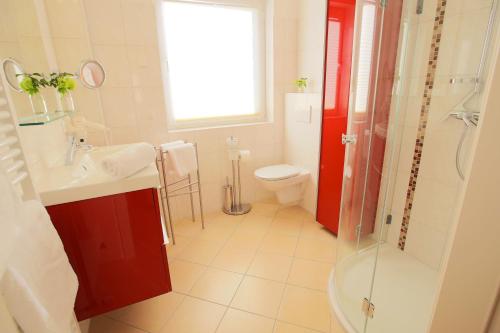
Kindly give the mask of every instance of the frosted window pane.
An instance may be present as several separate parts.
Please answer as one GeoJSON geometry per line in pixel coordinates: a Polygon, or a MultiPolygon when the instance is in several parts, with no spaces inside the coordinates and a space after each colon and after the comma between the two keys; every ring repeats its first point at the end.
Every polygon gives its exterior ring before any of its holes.
{"type": "Polygon", "coordinates": [[[252,9],[174,2],[162,2],[162,9],[170,91],[170,103],[175,120],[205,119],[219,117],[251,115],[257,113],[256,92],[257,91],[255,53],[255,13],[252,9]]]}

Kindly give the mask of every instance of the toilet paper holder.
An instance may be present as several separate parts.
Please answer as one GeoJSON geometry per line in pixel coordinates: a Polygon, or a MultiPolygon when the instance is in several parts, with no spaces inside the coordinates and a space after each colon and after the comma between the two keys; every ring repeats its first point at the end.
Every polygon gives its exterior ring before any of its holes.
{"type": "Polygon", "coordinates": [[[241,150],[237,149],[238,143],[238,139],[231,137],[227,140],[229,151],[229,155],[232,165],[232,184],[230,185],[228,179],[224,188],[224,199],[223,212],[229,215],[243,215],[249,213],[252,207],[250,204],[241,202],[241,185],[240,160],[249,158],[250,152],[247,150],[241,150]]]}

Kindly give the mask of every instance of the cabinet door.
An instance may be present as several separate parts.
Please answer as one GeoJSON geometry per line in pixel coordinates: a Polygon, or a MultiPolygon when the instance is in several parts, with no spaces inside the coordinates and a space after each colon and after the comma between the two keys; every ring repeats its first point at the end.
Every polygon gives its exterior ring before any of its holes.
{"type": "Polygon", "coordinates": [[[148,189],[137,191],[46,207],[61,238],[70,261],[77,275],[80,284],[75,305],[75,311],[79,320],[84,319],[171,291],[171,287],[156,190],[148,189]]]}

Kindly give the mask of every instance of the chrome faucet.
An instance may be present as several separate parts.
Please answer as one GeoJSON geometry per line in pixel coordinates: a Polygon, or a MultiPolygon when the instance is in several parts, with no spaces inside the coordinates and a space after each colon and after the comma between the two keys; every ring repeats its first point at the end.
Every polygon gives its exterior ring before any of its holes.
{"type": "Polygon", "coordinates": [[[84,139],[83,138],[78,141],[76,137],[74,135],[70,135],[68,138],[68,147],[66,153],[65,165],[68,166],[73,164],[75,152],[80,149],[84,149],[88,150],[92,148],[92,145],[88,144],[86,144],[84,139]]]}

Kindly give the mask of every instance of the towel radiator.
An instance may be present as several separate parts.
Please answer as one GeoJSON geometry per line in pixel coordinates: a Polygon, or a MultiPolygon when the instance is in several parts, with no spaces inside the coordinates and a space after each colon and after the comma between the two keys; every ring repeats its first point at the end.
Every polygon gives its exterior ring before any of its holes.
{"type": "Polygon", "coordinates": [[[165,222],[167,233],[171,238],[174,245],[175,245],[175,236],[172,215],[172,207],[170,199],[174,197],[189,195],[191,208],[191,218],[194,223],[195,221],[194,198],[194,194],[198,193],[202,228],[203,230],[205,227],[204,214],[203,210],[201,184],[200,180],[199,163],[197,144],[193,143],[195,149],[196,161],[196,176],[194,180],[191,173],[184,177],[169,184],[167,180],[168,176],[167,172],[168,168],[167,163],[167,158],[168,151],[163,151],[160,147],[156,147],[157,153],[157,159],[156,161],[160,176],[160,200],[163,216],[165,222]]]}
{"type": "Polygon", "coordinates": [[[14,106],[11,101],[10,91],[7,88],[7,84],[4,84],[5,81],[3,71],[0,78],[0,166],[7,174],[9,178],[23,200],[37,199],[38,197],[34,189],[30,174],[21,144],[21,140],[18,133],[16,116],[15,118],[14,106]]]}

